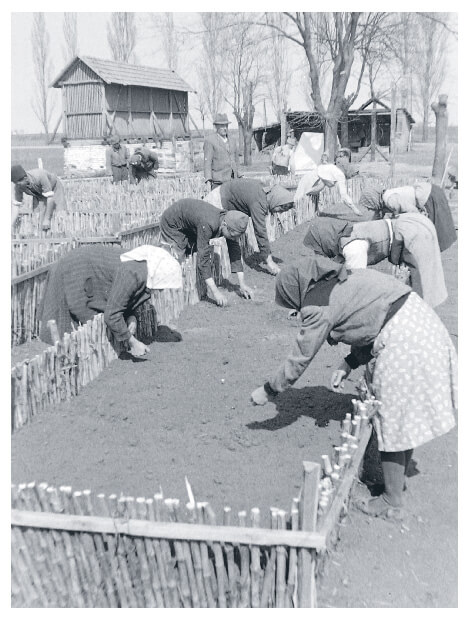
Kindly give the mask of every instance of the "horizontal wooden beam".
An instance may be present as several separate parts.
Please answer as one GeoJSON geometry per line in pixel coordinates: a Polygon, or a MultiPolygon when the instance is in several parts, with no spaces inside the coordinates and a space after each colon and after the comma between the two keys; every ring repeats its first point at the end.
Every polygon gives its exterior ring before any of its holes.
{"type": "Polygon", "coordinates": [[[321,524],[319,533],[327,539],[331,531],[336,525],[345,502],[349,496],[349,493],[354,480],[358,473],[360,463],[363,457],[370,438],[372,428],[370,423],[361,420],[361,427],[366,423],[366,428],[361,432],[362,436],[359,442],[358,448],[355,452],[349,468],[341,482],[338,492],[334,498],[333,502],[329,508],[325,518],[321,524]]]}
{"type": "Polygon", "coordinates": [[[106,517],[77,515],[19,510],[13,509],[11,513],[11,526],[70,531],[137,536],[155,539],[225,542],[230,543],[263,546],[285,546],[315,549],[325,549],[325,537],[315,532],[310,532],[286,530],[277,530],[228,526],[217,526],[188,523],[160,522],[131,519],[127,520],[106,517]]]}

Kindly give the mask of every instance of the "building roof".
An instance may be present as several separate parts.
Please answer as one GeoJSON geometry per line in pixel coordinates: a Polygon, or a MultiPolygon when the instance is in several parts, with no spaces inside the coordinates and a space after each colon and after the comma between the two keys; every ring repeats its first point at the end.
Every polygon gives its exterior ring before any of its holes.
{"type": "Polygon", "coordinates": [[[63,77],[75,63],[81,61],[87,65],[93,71],[107,84],[116,84],[157,88],[168,90],[188,92],[194,92],[190,86],[172,70],[137,65],[95,58],[87,56],[78,56],[71,60],[58,76],[51,84],[52,87],[59,88],[63,77]]]}

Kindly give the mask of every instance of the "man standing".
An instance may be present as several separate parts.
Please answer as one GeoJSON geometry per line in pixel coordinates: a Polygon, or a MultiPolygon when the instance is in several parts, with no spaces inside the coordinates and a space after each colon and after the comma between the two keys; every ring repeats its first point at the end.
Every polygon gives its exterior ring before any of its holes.
{"type": "Polygon", "coordinates": [[[159,167],[158,157],[155,151],[149,149],[143,146],[138,146],[129,160],[130,184],[138,184],[142,179],[157,178],[157,171],[159,167]]]}
{"type": "Polygon", "coordinates": [[[233,147],[230,143],[228,136],[228,126],[229,122],[226,114],[216,114],[213,124],[217,133],[208,136],[205,140],[204,145],[204,178],[210,189],[239,176],[238,171],[238,155],[233,147]]]}
{"type": "Polygon", "coordinates": [[[66,202],[64,190],[62,183],[55,174],[49,172],[43,169],[33,169],[26,172],[21,165],[13,165],[11,168],[11,182],[14,183],[14,199],[12,207],[12,226],[18,217],[19,209],[22,205],[24,193],[33,196],[33,210],[39,206],[40,210],[40,225],[43,230],[49,230],[51,226],[51,218],[56,208],[62,209],[66,209],[66,202]]]}
{"type": "Polygon", "coordinates": [[[106,150],[106,170],[107,174],[112,174],[112,181],[114,184],[121,183],[124,181],[128,181],[128,168],[129,152],[127,147],[121,144],[119,136],[112,136],[109,141],[110,145],[106,150]]]}

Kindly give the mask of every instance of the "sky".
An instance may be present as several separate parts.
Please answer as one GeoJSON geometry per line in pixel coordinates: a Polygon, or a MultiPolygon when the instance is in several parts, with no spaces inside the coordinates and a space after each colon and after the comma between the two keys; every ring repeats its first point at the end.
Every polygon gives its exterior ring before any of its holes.
{"type": "MultiPolygon", "coordinates": [[[[32,12],[11,13],[11,130],[28,133],[41,131],[41,126],[32,109],[32,101],[34,93],[34,75],[30,35],[32,23],[32,12]]],[[[110,12],[78,12],[78,31],[79,53],[111,60],[111,54],[107,43],[106,26],[111,14],[110,12]]],[[[138,59],[138,64],[165,68],[166,63],[158,35],[158,31],[153,25],[148,13],[139,12],[137,16],[140,37],[135,51],[138,59]]],[[[63,13],[47,11],[46,16],[46,26],[51,36],[51,54],[53,62],[53,77],[57,76],[65,65],[63,50],[64,41],[62,27],[63,13]]],[[[294,72],[288,105],[292,110],[306,110],[305,92],[309,92],[302,82],[306,80],[299,68],[305,60],[302,49],[294,44],[290,49],[290,58],[293,67],[299,69],[294,72]]],[[[449,97],[448,106],[450,124],[457,124],[457,44],[452,42],[447,78],[441,92],[447,93],[449,97]]],[[[194,67],[196,55],[193,44],[185,46],[181,54],[177,71],[193,88],[197,89],[194,67]]],[[[198,29],[198,14],[189,12],[179,12],[174,14],[178,27],[193,30],[198,29]]],[[[60,89],[54,89],[55,105],[50,128],[55,126],[61,112],[60,89]]],[[[195,107],[197,101],[195,95],[190,95],[190,112],[196,123],[201,127],[201,119],[195,107]]],[[[264,123],[264,107],[261,100],[256,107],[255,126],[264,123]]],[[[368,88],[364,87],[355,105],[360,106],[368,97],[368,88]]],[[[275,121],[274,112],[266,99],[267,119],[269,123],[275,121]]],[[[230,115],[228,104],[224,111],[230,115]]],[[[232,122],[236,122],[232,115],[232,122]]]]}

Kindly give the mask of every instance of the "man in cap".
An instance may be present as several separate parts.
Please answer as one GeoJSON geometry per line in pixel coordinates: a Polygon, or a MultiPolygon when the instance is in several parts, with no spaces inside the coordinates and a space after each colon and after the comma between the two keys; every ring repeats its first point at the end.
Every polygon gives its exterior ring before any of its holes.
{"type": "Polygon", "coordinates": [[[121,183],[129,180],[128,169],[129,151],[126,146],[121,144],[120,138],[117,136],[112,136],[109,140],[110,146],[107,147],[106,152],[106,168],[107,174],[112,174],[112,181],[114,184],[121,183]]]}
{"type": "Polygon", "coordinates": [[[39,206],[40,212],[40,225],[43,230],[49,230],[51,226],[51,218],[56,208],[62,209],[66,209],[66,202],[63,184],[56,175],[40,168],[27,171],[20,165],[13,165],[11,168],[11,182],[14,183],[14,199],[12,205],[12,225],[16,222],[23,199],[25,193],[33,197],[33,210],[39,206]]]}
{"type": "Polygon", "coordinates": [[[204,200],[225,211],[236,210],[249,215],[252,219],[254,231],[258,245],[261,260],[265,262],[265,266],[271,275],[276,275],[281,270],[273,260],[266,227],[266,218],[269,213],[278,213],[286,211],[294,207],[294,196],[285,188],[278,184],[265,188],[259,180],[241,178],[230,180],[215,188],[206,196],[204,200]]]}
{"type": "Polygon", "coordinates": [[[197,269],[212,295],[219,306],[227,306],[227,299],[217,288],[212,275],[213,251],[209,243],[211,239],[224,236],[226,240],[231,266],[232,273],[237,273],[241,295],[247,299],[253,298],[253,291],[245,284],[241,254],[241,249],[237,239],[245,232],[249,219],[247,215],[238,211],[223,211],[204,201],[190,198],[178,200],[163,212],[160,219],[161,240],[171,248],[180,261],[193,250],[197,252],[197,269]]]}
{"type": "Polygon", "coordinates": [[[156,178],[159,165],[157,153],[153,150],[151,150],[143,146],[139,146],[135,150],[129,161],[130,183],[135,184],[139,183],[142,179],[156,178]]]}
{"type": "Polygon", "coordinates": [[[351,164],[351,159],[352,155],[350,149],[346,147],[342,147],[338,152],[335,157],[335,165],[341,169],[347,179],[351,178],[359,174],[359,168],[351,164]]]}
{"type": "Polygon", "coordinates": [[[221,114],[216,114],[213,122],[216,133],[208,136],[205,140],[204,145],[204,175],[205,181],[211,189],[231,179],[239,176],[238,171],[238,156],[230,142],[228,135],[228,126],[229,122],[226,114],[221,114]]]}

